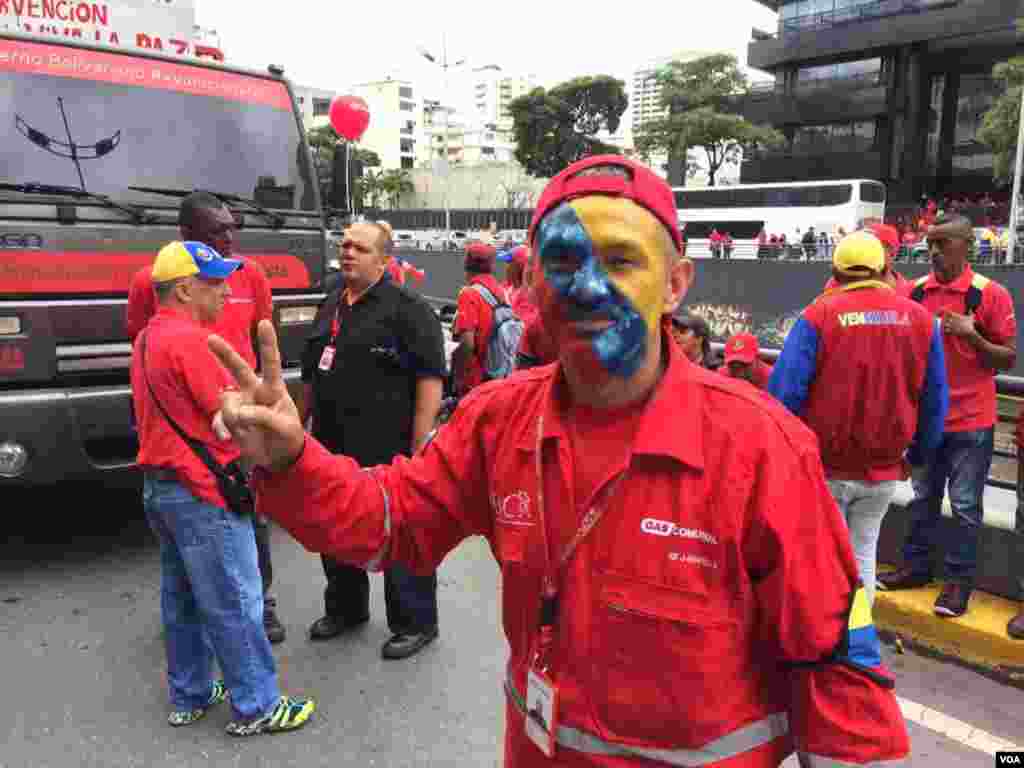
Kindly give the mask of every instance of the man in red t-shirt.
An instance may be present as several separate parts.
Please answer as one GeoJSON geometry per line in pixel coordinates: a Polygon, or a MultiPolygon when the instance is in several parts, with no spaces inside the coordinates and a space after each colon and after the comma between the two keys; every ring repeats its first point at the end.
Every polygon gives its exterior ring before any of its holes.
{"type": "MultiPolygon", "coordinates": [[[[210,329],[229,342],[254,369],[257,363],[253,342],[256,327],[261,319],[272,319],[273,311],[271,290],[266,274],[261,265],[251,259],[238,257],[247,267],[231,274],[226,281],[230,290],[224,310],[210,323],[210,329]]],[[[231,212],[218,197],[206,192],[196,192],[184,198],[179,209],[179,228],[183,240],[203,243],[229,259],[233,255],[236,222],[231,212]]],[[[126,317],[126,332],[133,342],[158,310],[150,267],[145,267],[134,275],[130,285],[126,317]]],[[[266,631],[273,644],[285,640],[285,630],[276,613],[276,599],[271,595],[272,569],[268,526],[265,520],[259,517],[256,521],[256,536],[261,573],[263,577],[266,631]]]]}
{"type": "Polygon", "coordinates": [[[497,259],[507,264],[505,289],[509,304],[520,319],[526,319],[517,311],[517,306],[521,309],[527,301],[522,296],[525,292],[525,274],[530,250],[525,246],[518,246],[498,254],[497,259]]]}
{"type": "Polygon", "coordinates": [[[462,396],[486,380],[485,363],[487,347],[493,327],[494,311],[478,287],[490,292],[493,298],[500,302],[508,303],[505,291],[493,275],[496,253],[494,247],[478,242],[467,244],[464,263],[467,285],[459,292],[455,319],[452,332],[453,338],[459,345],[453,353],[451,365],[456,396],[462,396]]]}
{"type": "Polygon", "coordinates": [[[144,474],[144,505],[148,520],[160,543],[162,579],[161,611],[166,647],[168,688],[173,711],[167,720],[172,727],[195,722],[229,694],[235,717],[226,728],[231,735],[242,736],[296,729],[308,721],[315,707],[313,700],[289,698],[280,694],[273,654],[263,625],[262,585],[252,519],[230,509],[209,466],[185,441],[179,432],[205,447],[210,459],[224,467],[239,459],[239,450],[219,419],[220,395],[231,381],[207,346],[208,331],[230,299],[229,277],[243,267],[242,261],[226,259],[203,243],[174,241],[160,250],[151,271],[158,298],[158,310],[139,337],[132,357],[131,382],[134,408],[138,418],[140,448],[137,461],[144,474]],[[225,680],[215,680],[211,672],[215,656],[225,680]]]}
{"type": "Polygon", "coordinates": [[[966,259],[973,239],[973,228],[967,217],[942,215],[928,231],[929,252],[934,266],[931,274],[918,280],[910,296],[941,319],[950,402],[941,445],[933,460],[912,470],[915,497],[910,507],[913,522],[904,547],[904,567],[879,577],[881,588],[904,589],[925,586],[932,578],[931,547],[939,531],[940,514],[947,483],[956,531],[946,548],[945,565],[946,583],[936,603],[934,612],[943,617],[962,616],[967,610],[977,566],[977,545],[982,519],[982,497],[992,461],[996,415],[995,373],[1012,369],[1016,359],[1016,322],[1012,298],[1004,286],[974,272],[966,259]]]}
{"type": "Polygon", "coordinates": [[[719,369],[719,373],[730,378],[743,380],[761,390],[765,390],[773,367],[759,359],[759,344],[757,338],[751,333],[738,333],[729,338],[725,346],[724,365],[719,369]]]}

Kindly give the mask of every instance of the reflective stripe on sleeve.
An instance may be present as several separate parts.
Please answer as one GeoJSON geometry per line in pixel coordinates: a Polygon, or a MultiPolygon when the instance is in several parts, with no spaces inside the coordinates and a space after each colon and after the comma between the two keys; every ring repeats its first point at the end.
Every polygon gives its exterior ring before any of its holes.
{"type": "MultiPolygon", "coordinates": [[[[555,743],[565,748],[588,754],[631,757],[641,757],[681,768],[698,768],[732,758],[772,742],[789,732],[787,713],[776,713],[742,727],[711,742],[699,749],[662,749],[638,747],[610,743],[593,734],[567,726],[559,726],[555,743]]],[[[525,702],[510,681],[506,680],[505,689],[510,700],[521,714],[526,714],[525,702]]]]}
{"type": "Polygon", "coordinates": [[[802,752],[797,752],[800,768],[905,768],[909,765],[905,759],[900,759],[889,761],[873,761],[869,763],[856,763],[834,759],[829,757],[802,752]]]}
{"type": "Polygon", "coordinates": [[[391,517],[390,498],[386,490],[374,472],[369,469],[365,469],[375,481],[382,495],[384,504],[384,520],[385,538],[383,544],[376,554],[365,566],[365,570],[372,572],[378,572],[382,571],[381,564],[387,552],[390,541],[391,527],[391,517]]]}

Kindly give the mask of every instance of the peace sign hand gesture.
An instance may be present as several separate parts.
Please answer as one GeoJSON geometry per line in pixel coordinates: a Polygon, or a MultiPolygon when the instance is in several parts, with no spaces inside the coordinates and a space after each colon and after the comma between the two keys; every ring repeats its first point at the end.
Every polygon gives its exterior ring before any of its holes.
{"type": "Polygon", "coordinates": [[[294,463],[302,451],[305,435],[297,408],[284,383],[281,370],[281,357],[274,328],[270,320],[261,320],[258,326],[260,355],[263,365],[263,378],[258,377],[249,365],[219,336],[211,335],[208,340],[209,348],[236,380],[239,389],[226,391],[222,395],[220,417],[244,456],[255,464],[273,470],[284,469],[294,463]]]}

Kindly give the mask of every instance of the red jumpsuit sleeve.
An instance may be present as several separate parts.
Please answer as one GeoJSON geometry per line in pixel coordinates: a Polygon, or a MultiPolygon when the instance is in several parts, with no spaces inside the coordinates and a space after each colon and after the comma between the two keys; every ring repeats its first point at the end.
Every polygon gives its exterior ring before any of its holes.
{"type": "Polygon", "coordinates": [[[132,342],[145,327],[156,311],[156,300],[151,278],[151,267],[144,267],[136,272],[133,276],[129,286],[128,299],[125,322],[127,335],[132,342]]]}
{"type": "Polygon", "coordinates": [[[794,445],[784,440],[764,448],[744,545],[745,557],[757,594],[761,635],[767,648],[788,668],[788,696],[790,729],[803,766],[861,766],[880,761],[902,759],[909,754],[909,739],[888,671],[882,666],[879,642],[866,596],[859,582],[857,567],[846,527],[828,489],[813,437],[809,434],[794,445]]]}
{"type": "Polygon", "coordinates": [[[482,424],[486,416],[480,397],[472,395],[463,399],[451,420],[439,429],[434,440],[412,459],[400,455],[389,465],[363,469],[349,457],[331,454],[309,435],[301,456],[291,469],[278,473],[255,472],[258,512],[277,521],[307,549],[374,572],[398,563],[419,574],[431,573],[457,544],[472,534],[491,536],[492,523],[482,424]]]}

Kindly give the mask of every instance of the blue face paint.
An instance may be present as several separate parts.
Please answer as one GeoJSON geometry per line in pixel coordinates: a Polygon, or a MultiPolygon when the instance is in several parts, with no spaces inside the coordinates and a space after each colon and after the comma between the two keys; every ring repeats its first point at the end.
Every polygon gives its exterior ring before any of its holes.
{"type": "Polygon", "coordinates": [[[563,301],[565,318],[570,321],[610,320],[613,324],[591,338],[592,350],[604,368],[614,375],[627,379],[635,373],[646,356],[647,344],[647,328],[642,316],[616,287],[595,254],[592,241],[571,205],[565,202],[545,217],[539,227],[536,239],[539,258],[546,280],[563,301]]]}

